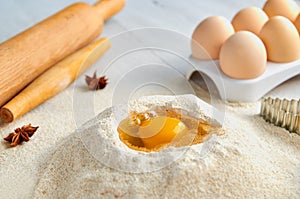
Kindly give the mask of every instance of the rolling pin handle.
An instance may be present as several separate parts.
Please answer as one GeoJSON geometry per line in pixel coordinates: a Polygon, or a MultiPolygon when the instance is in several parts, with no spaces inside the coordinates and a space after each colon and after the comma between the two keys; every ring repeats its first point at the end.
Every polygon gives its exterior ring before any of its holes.
{"type": "Polygon", "coordinates": [[[103,16],[104,20],[105,21],[112,17],[112,16],[116,14],[123,8],[125,4],[125,0],[101,0],[94,4],[94,5],[101,14],[103,16]]]}

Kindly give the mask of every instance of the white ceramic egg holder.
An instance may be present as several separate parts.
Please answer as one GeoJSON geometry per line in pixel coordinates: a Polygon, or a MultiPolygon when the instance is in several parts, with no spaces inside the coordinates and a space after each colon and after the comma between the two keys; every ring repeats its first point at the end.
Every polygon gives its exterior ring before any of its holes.
{"type": "MultiPolygon", "coordinates": [[[[280,84],[289,79],[299,74],[300,74],[300,59],[296,61],[287,63],[281,64],[270,62],[267,63],[266,71],[262,75],[257,78],[248,80],[239,80],[231,78],[225,75],[221,70],[219,66],[219,61],[203,61],[190,57],[190,61],[197,66],[199,72],[203,73],[209,77],[215,84],[218,90],[220,95],[223,100],[231,101],[248,102],[253,102],[258,100],[262,97],[268,92],[280,84]]],[[[195,71],[195,69],[190,69],[186,74],[189,79],[195,71]]],[[[300,90],[300,84],[299,86],[299,92],[300,90]]]]}

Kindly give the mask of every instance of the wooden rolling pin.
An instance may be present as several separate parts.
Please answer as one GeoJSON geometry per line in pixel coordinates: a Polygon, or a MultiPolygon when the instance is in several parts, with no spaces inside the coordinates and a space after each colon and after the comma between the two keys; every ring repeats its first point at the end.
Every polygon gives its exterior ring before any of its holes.
{"type": "Polygon", "coordinates": [[[0,44],[0,107],[4,104],[37,77],[51,66],[72,53],[86,45],[93,40],[102,32],[103,22],[121,10],[125,4],[125,0],[103,0],[92,6],[85,3],[77,3],[72,5],[34,26],[10,39],[0,44]]]}
{"type": "Polygon", "coordinates": [[[101,55],[108,50],[111,44],[108,39],[103,38],[87,46],[64,59],[49,69],[41,75],[30,84],[16,96],[4,106],[0,110],[0,117],[4,122],[8,123],[13,121],[31,110],[57,94],[63,90],[67,87],[79,76],[91,66],[101,55]]]}

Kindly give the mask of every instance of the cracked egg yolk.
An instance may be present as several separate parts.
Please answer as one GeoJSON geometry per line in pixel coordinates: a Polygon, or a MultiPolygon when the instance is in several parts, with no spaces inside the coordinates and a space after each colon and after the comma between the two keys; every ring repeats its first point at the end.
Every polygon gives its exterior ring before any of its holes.
{"type": "Polygon", "coordinates": [[[140,126],[137,135],[140,137],[146,148],[151,149],[155,148],[162,145],[171,143],[172,141],[175,137],[184,135],[188,130],[188,129],[184,123],[177,119],[164,116],[159,116],[150,120],[147,125],[140,126]]]}
{"type": "Polygon", "coordinates": [[[122,121],[118,127],[118,131],[121,137],[121,140],[128,140],[127,146],[130,142],[135,146],[145,148],[149,150],[154,150],[171,143],[176,136],[176,139],[180,137],[185,135],[188,129],[184,123],[178,119],[165,116],[158,116],[145,121],[144,121],[138,125],[131,122],[132,120],[128,118],[122,121]]]}

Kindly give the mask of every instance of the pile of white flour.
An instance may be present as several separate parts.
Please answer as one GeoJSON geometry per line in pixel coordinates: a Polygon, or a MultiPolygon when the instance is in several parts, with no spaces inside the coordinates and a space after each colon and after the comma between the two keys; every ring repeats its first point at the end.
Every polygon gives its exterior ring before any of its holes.
{"type": "MultiPolygon", "coordinates": [[[[178,149],[170,148],[157,153],[148,154],[134,151],[128,148],[119,140],[114,119],[118,117],[116,109],[109,108],[71,135],[52,153],[39,170],[39,181],[32,196],[39,198],[185,198],[220,198],[229,197],[234,198],[238,197],[249,198],[297,198],[300,194],[300,136],[292,134],[285,130],[267,123],[257,115],[259,111],[259,102],[245,107],[237,107],[227,106],[226,117],[224,122],[225,136],[214,136],[206,143],[178,149]]],[[[151,107],[151,104],[163,105],[174,101],[173,97],[164,97],[147,97],[142,99],[137,103],[133,103],[133,108],[140,110],[151,107]]],[[[201,109],[196,97],[188,96],[182,96],[172,105],[189,110],[197,110],[201,109]]]]}

